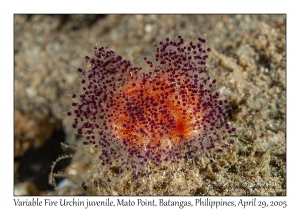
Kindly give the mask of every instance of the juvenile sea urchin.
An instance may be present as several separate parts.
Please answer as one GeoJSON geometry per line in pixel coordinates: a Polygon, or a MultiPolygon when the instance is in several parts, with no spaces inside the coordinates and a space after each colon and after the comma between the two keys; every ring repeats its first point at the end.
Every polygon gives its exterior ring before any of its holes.
{"type": "Polygon", "coordinates": [[[236,131],[223,121],[226,116],[225,105],[228,101],[219,99],[221,93],[212,91],[212,87],[216,83],[216,79],[212,79],[207,75],[205,66],[210,48],[206,48],[206,40],[200,37],[196,43],[191,42],[185,45],[182,37],[178,35],[178,39],[173,41],[168,38],[155,45],[153,51],[156,65],[145,57],[144,59],[151,68],[147,71],[132,66],[130,62],[124,59],[113,51],[101,46],[94,46],[94,57],[85,56],[88,65],[86,70],[79,68],[78,71],[83,75],[81,92],[73,95],[72,111],[66,114],[72,118],[72,126],[78,134],[84,136],[84,145],[92,145],[100,151],[99,163],[106,169],[116,166],[120,167],[120,174],[127,170],[135,170],[137,177],[145,169],[164,165],[166,163],[176,163],[187,154],[192,158],[199,156],[211,157],[212,152],[221,153],[234,142],[229,136],[236,131]]]}

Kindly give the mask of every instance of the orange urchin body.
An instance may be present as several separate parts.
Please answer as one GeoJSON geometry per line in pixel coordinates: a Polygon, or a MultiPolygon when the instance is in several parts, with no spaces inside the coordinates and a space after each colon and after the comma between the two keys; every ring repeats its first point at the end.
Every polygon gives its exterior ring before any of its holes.
{"type": "Polygon", "coordinates": [[[183,39],[180,35],[177,41],[171,41],[167,38],[158,45],[154,45],[154,54],[157,65],[144,58],[152,70],[144,74],[141,68],[132,67],[131,63],[104,47],[95,47],[95,57],[91,58],[86,55],[86,60],[89,65],[89,70],[78,69],[83,75],[81,93],[73,95],[74,100],[72,112],[68,112],[73,121],[72,125],[78,134],[85,136],[84,144],[90,144],[101,151],[100,160],[103,167],[120,166],[121,173],[125,170],[137,169],[137,175],[141,174],[139,169],[171,162],[175,163],[187,153],[192,157],[204,154],[210,157],[210,151],[221,152],[234,142],[228,135],[236,131],[223,121],[226,116],[224,105],[229,101],[219,99],[219,92],[213,93],[212,86],[217,82],[207,76],[205,67],[210,49],[205,46],[205,39],[199,38],[196,44],[191,42],[183,46],[183,39]]]}
{"type": "MultiPolygon", "coordinates": [[[[174,90],[166,78],[157,78],[155,81],[155,87],[150,81],[143,84],[136,81],[123,89],[116,101],[117,106],[111,107],[113,123],[111,127],[115,126],[119,139],[126,140],[131,145],[135,145],[142,146],[150,143],[153,146],[159,143],[161,146],[166,146],[166,141],[172,144],[177,144],[182,141],[189,139],[193,131],[192,122],[196,120],[198,116],[192,115],[190,111],[190,106],[194,104],[183,103],[179,94],[173,93],[174,90]]],[[[188,92],[186,97],[190,97],[188,92]]],[[[194,96],[195,101],[198,96],[194,96]]]]}

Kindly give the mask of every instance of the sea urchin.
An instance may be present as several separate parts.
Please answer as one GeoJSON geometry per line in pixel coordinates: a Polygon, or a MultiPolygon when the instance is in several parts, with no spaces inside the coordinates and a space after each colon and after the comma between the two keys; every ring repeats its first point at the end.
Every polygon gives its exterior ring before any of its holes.
{"type": "Polygon", "coordinates": [[[210,157],[213,151],[221,154],[229,145],[235,143],[229,136],[235,132],[235,128],[230,127],[224,120],[226,116],[225,107],[227,100],[220,100],[220,92],[213,92],[212,88],[217,79],[211,79],[206,72],[206,62],[210,48],[206,48],[206,39],[198,38],[197,43],[191,42],[185,45],[182,37],[178,36],[177,40],[171,40],[167,38],[158,45],[154,43],[154,52],[155,64],[145,57],[144,59],[150,67],[148,71],[132,66],[130,62],[124,59],[113,51],[101,46],[94,46],[94,57],[85,56],[88,65],[86,70],[79,68],[78,71],[83,75],[81,92],[73,95],[72,110],[66,114],[72,118],[72,126],[78,134],[84,136],[84,145],[92,145],[100,151],[99,162],[103,167],[108,169],[114,166],[120,167],[120,174],[127,170],[135,170],[138,177],[144,169],[165,165],[164,163],[177,163],[185,155],[194,158],[200,155],[210,157]]]}

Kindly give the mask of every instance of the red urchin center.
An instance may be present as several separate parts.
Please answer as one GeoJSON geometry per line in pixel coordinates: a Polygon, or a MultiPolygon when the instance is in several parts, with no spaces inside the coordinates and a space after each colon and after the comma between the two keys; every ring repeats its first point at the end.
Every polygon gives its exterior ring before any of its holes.
{"type": "MultiPolygon", "coordinates": [[[[183,102],[180,93],[176,93],[176,90],[162,77],[155,79],[155,82],[148,81],[142,85],[140,82],[136,81],[124,88],[118,96],[114,106],[110,108],[112,115],[112,121],[116,128],[116,133],[121,141],[125,140],[130,145],[135,145],[142,146],[150,144],[153,146],[159,144],[164,147],[164,140],[171,141],[174,145],[189,138],[193,130],[191,122],[195,120],[195,116],[191,116],[188,110],[191,103],[189,105],[183,102]]],[[[184,97],[189,98],[190,93],[186,92],[184,97]]]]}

